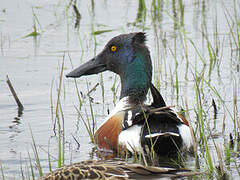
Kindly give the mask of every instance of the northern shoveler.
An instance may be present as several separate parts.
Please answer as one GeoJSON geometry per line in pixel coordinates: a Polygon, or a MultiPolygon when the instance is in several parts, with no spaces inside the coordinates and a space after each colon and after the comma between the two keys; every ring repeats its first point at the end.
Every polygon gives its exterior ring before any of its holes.
{"type": "Polygon", "coordinates": [[[119,179],[123,180],[128,179],[141,179],[146,178],[146,176],[161,178],[173,178],[191,176],[198,175],[202,173],[192,171],[187,169],[180,169],[161,167],[148,166],[144,166],[139,164],[128,163],[120,161],[107,161],[87,160],[89,161],[84,161],[70,165],[62,167],[38,179],[39,180],[68,180],[91,179],[101,179],[110,180],[119,179]]]}
{"type": "Polygon", "coordinates": [[[152,78],[152,64],[149,50],[145,44],[146,38],[145,33],[141,32],[135,32],[137,33],[122,34],[111,39],[106,45],[102,52],[89,61],[83,64],[66,75],[66,77],[76,78],[87,75],[96,74],[108,70],[113,72],[119,75],[121,80],[121,87],[120,100],[105,121],[95,133],[95,140],[99,147],[99,148],[117,150],[119,146],[125,148],[133,153],[140,151],[143,152],[147,149],[153,149],[158,155],[163,156],[175,153],[181,150],[191,150],[193,143],[190,128],[186,119],[182,116],[175,112],[169,107],[167,107],[161,95],[151,82],[152,78]],[[153,103],[149,105],[144,104],[145,98],[150,88],[153,99],[153,103]]]}

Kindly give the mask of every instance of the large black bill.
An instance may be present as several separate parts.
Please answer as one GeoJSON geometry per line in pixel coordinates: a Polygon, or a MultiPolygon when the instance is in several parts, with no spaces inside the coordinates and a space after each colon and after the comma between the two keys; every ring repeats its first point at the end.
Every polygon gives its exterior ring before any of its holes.
{"type": "Polygon", "coordinates": [[[99,62],[100,61],[96,58],[94,58],[85,63],[81,65],[77,68],[72,71],[65,76],[68,77],[76,78],[86,75],[96,74],[104,71],[107,70],[106,67],[106,65],[99,62]]]}

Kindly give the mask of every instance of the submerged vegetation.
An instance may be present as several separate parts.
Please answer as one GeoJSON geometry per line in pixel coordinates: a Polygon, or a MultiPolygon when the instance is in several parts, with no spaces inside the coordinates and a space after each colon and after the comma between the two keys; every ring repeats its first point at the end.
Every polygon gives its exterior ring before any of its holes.
{"type": "MultiPolygon", "coordinates": [[[[81,63],[88,60],[101,50],[107,41],[112,37],[117,34],[135,31],[142,31],[146,32],[154,69],[154,75],[153,82],[163,96],[169,106],[174,105],[181,111],[190,122],[194,139],[194,157],[180,157],[181,161],[177,165],[186,167],[198,171],[205,172],[204,176],[215,179],[239,179],[240,175],[239,159],[240,147],[240,71],[240,1],[236,0],[226,1],[195,0],[190,2],[181,0],[154,0],[148,1],[140,0],[136,3],[122,1],[128,5],[120,5],[134,12],[135,16],[131,18],[126,18],[127,22],[121,26],[114,15],[109,17],[103,16],[98,12],[112,7],[111,1],[102,1],[104,7],[100,6],[100,2],[92,0],[82,8],[82,2],[71,0],[67,2],[58,1],[55,8],[64,7],[64,18],[66,25],[65,32],[67,47],[73,42],[77,41],[79,51],[77,55],[70,51],[60,50],[61,58],[58,53],[59,67],[54,75],[59,77],[52,80],[50,96],[46,107],[50,107],[52,122],[50,134],[54,136],[44,140],[46,145],[39,144],[35,137],[35,133],[32,129],[33,124],[29,124],[29,131],[31,135],[32,149],[28,149],[28,155],[24,160],[25,169],[20,158],[21,166],[19,176],[14,179],[34,179],[55,168],[81,160],[90,159],[98,159],[94,145],[94,133],[106,116],[116,103],[119,97],[119,91],[120,83],[118,77],[110,73],[103,74],[77,80],[66,80],[64,74],[81,63]],[[82,154],[72,155],[80,150],[84,146],[82,154]],[[90,16],[86,23],[85,16],[90,16]],[[69,37],[74,33],[74,39],[69,37]]],[[[40,15],[36,13],[37,9],[32,12],[34,18],[33,27],[34,31],[24,37],[41,36],[45,31],[40,15]],[[40,35],[37,30],[38,26],[42,30],[40,35]]],[[[8,168],[0,158],[0,178],[5,179],[10,176],[7,172],[8,168]]],[[[125,161],[143,162],[146,164],[146,158],[137,155],[131,158],[125,161]]],[[[4,39],[1,33],[0,42],[2,57],[4,53],[4,39]]],[[[154,154],[148,158],[154,161],[154,154]]],[[[151,98],[147,98],[147,102],[151,102],[151,98]]]]}

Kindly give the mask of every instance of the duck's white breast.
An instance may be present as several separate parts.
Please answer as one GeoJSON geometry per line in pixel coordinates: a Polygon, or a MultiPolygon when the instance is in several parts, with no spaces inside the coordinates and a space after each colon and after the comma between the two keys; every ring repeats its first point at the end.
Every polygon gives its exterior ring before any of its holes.
{"type": "Polygon", "coordinates": [[[140,125],[134,125],[123,131],[119,134],[118,142],[120,146],[125,146],[129,151],[133,153],[137,151],[137,152],[141,152],[142,149],[140,141],[140,137],[142,126],[140,125]]]}
{"type": "Polygon", "coordinates": [[[188,151],[192,148],[193,144],[192,136],[191,134],[190,127],[184,124],[182,124],[178,126],[179,132],[183,140],[183,150],[187,150],[188,151]]]}

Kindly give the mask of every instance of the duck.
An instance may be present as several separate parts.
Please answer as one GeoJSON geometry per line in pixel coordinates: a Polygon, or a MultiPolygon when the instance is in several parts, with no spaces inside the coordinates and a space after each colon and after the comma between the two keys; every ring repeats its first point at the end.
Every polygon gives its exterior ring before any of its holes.
{"type": "Polygon", "coordinates": [[[160,156],[167,156],[187,151],[192,153],[193,145],[193,141],[190,128],[189,123],[184,116],[174,111],[171,106],[167,106],[163,98],[158,90],[152,83],[152,63],[149,50],[146,44],[146,34],[143,32],[132,32],[134,33],[121,34],[113,38],[108,42],[100,53],[93,58],[78,67],[74,69],[65,76],[68,78],[77,78],[100,73],[106,71],[110,71],[119,75],[121,83],[121,89],[119,101],[103,123],[97,130],[94,135],[95,141],[99,149],[110,150],[112,151],[125,150],[132,154],[139,152],[149,153],[153,151],[160,156]],[[150,89],[153,102],[149,105],[145,103],[147,94],[150,89]]]}
{"type": "Polygon", "coordinates": [[[107,180],[122,179],[120,180],[134,179],[157,178],[174,178],[192,176],[200,175],[201,172],[194,171],[187,169],[179,169],[167,167],[146,166],[139,164],[133,163],[129,163],[118,160],[87,160],[83,161],[64,166],[51,172],[46,174],[37,180],[64,180],[95,179],[103,179],[107,180]]]}

